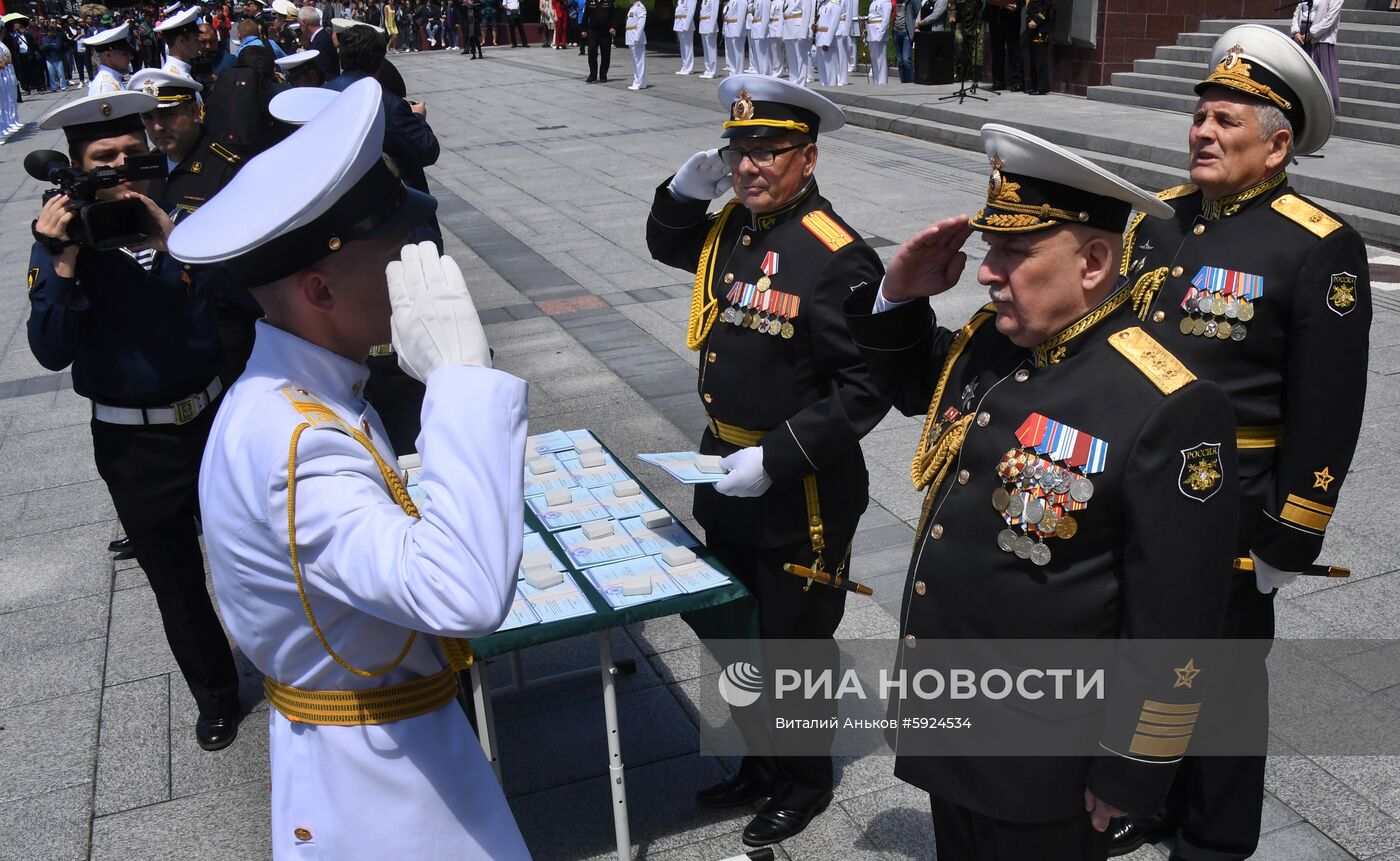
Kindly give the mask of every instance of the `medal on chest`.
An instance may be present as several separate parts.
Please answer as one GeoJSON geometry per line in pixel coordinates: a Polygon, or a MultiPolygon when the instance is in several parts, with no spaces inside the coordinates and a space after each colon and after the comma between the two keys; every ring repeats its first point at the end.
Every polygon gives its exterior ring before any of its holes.
{"type": "Polygon", "coordinates": [[[992,505],[1005,519],[1007,527],[996,536],[999,548],[1041,566],[1047,565],[1053,556],[1046,538],[1070,539],[1078,532],[1078,522],[1073,513],[1084,510],[1096,491],[1089,476],[1104,470],[1109,446],[1105,441],[1038,413],[1032,413],[1014,434],[1020,446],[1007,450],[995,470],[1003,485],[993,492],[992,505]]]}
{"type": "Polygon", "coordinates": [[[1181,304],[1182,311],[1186,314],[1179,327],[1182,334],[1242,342],[1248,335],[1246,324],[1254,318],[1255,304],[1262,295],[1264,287],[1264,277],[1217,267],[1203,266],[1195,277],[1181,304]]]}
{"type": "Polygon", "coordinates": [[[759,284],[736,281],[731,287],[726,297],[729,304],[719,317],[725,323],[767,335],[791,339],[795,333],[794,321],[800,311],[800,297],[768,288],[760,289],[759,284]]]}

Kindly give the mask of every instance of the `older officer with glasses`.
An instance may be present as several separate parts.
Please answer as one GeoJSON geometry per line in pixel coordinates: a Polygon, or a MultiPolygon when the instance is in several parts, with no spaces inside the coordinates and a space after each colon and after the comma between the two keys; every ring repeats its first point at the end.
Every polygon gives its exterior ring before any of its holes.
{"type": "MultiPolygon", "coordinates": [[[[697,153],[657,189],[646,230],[653,258],[696,274],[686,345],[700,353],[698,390],[709,418],[700,451],[721,456],[729,473],[715,485],[696,487],[694,514],[706,531],[707,546],[756,596],[761,638],[812,640],[808,654],[814,664],[830,666],[839,658],[832,637],[843,615],[845,592],[810,583],[782,571],[785,562],[847,575],[851,539],[868,499],[868,476],[858,441],[882,419],[889,405],[876,391],[842,318],[841,303],[855,286],[879,283],[884,271],[874,251],[834,213],[816,185],[817,134],[843,126],[842,110],[824,97],[791,83],[756,75],[735,75],[719,86],[719,98],[730,114],[723,133],[730,145],[697,153]],[[709,203],[732,189],[736,196],[713,214],[709,203]]],[[[829,732],[805,739],[820,755],[772,757],[761,733],[747,731],[749,753],[735,776],[696,794],[703,807],[738,807],[766,797],[770,801],[742,833],[746,845],[763,846],[794,836],[831,802],[833,781],[829,732]]]]}

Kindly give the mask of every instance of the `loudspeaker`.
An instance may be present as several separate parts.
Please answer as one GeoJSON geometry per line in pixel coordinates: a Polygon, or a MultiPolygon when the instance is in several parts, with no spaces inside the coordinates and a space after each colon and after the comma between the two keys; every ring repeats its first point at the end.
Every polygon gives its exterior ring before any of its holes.
{"type": "Polygon", "coordinates": [[[955,58],[954,33],[950,31],[943,32],[917,32],[914,37],[914,82],[918,84],[930,85],[954,83],[955,58]]]}

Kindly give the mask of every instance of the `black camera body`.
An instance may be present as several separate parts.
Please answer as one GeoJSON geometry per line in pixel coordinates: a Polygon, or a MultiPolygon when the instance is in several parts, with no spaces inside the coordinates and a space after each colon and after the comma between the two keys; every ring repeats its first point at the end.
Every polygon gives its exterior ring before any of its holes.
{"type": "Polygon", "coordinates": [[[154,228],[144,204],[138,200],[97,201],[96,194],[100,189],[113,187],[126,180],[143,180],[166,177],[167,173],[166,159],[162,153],[128,157],[122,167],[100,167],[86,172],[72,167],[67,157],[58,151],[40,150],[28,154],[23,163],[29,176],[56,185],[43,194],[44,203],[59,193],[69,196],[75,216],[67,228],[70,239],[80,246],[101,250],[110,250],[139,243],[147,239],[154,228]]]}

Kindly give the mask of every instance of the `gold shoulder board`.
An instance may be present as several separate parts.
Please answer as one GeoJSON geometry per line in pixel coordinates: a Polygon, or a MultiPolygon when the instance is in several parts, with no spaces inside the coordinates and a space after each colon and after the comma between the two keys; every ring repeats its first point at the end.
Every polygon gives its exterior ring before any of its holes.
{"type": "Polygon", "coordinates": [[[210,143],[209,150],[230,164],[236,164],[240,161],[241,157],[219,143],[210,143]]]}
{"type": "Polygon", "coordinates": [[[1274,200],[1271,205],[1274,210],[1320,238],[1324,238],[1342,226],[1342,222],[1332,217],[1308,201],[1293,194],[1285,194],[1274,200]]]}
{"type": "Polygon", "coordinates": [[[834,252],[854,241],[853,236],[823,211],[814,211],[803,217],[802,224],[820,241],[830,250],[834,252]]]}
{"type": "Polygon", "coordinates": [[[282,393],[301,416],[315,428],[327,427],[351,434],[351,429],[343,419],[315,395],[301,388],[290,386],[282,389],[282,393]]]}
{"type": "Polygon", "coordinates": [[[1139,327],[1132,327],[1120,331],[1108,337],[1110,344],[1149,379],[1164,394],[1170,395],[1197,378],[1168,350],[1139,327]]]}
{"type": "Polygon", "coordinates": [[[1198,190],[1198,187],[1189,183],[1176,186],[1159,191],[1156,195],[1159,199],[1166,201],[1190,195],[1198,190]]]}

